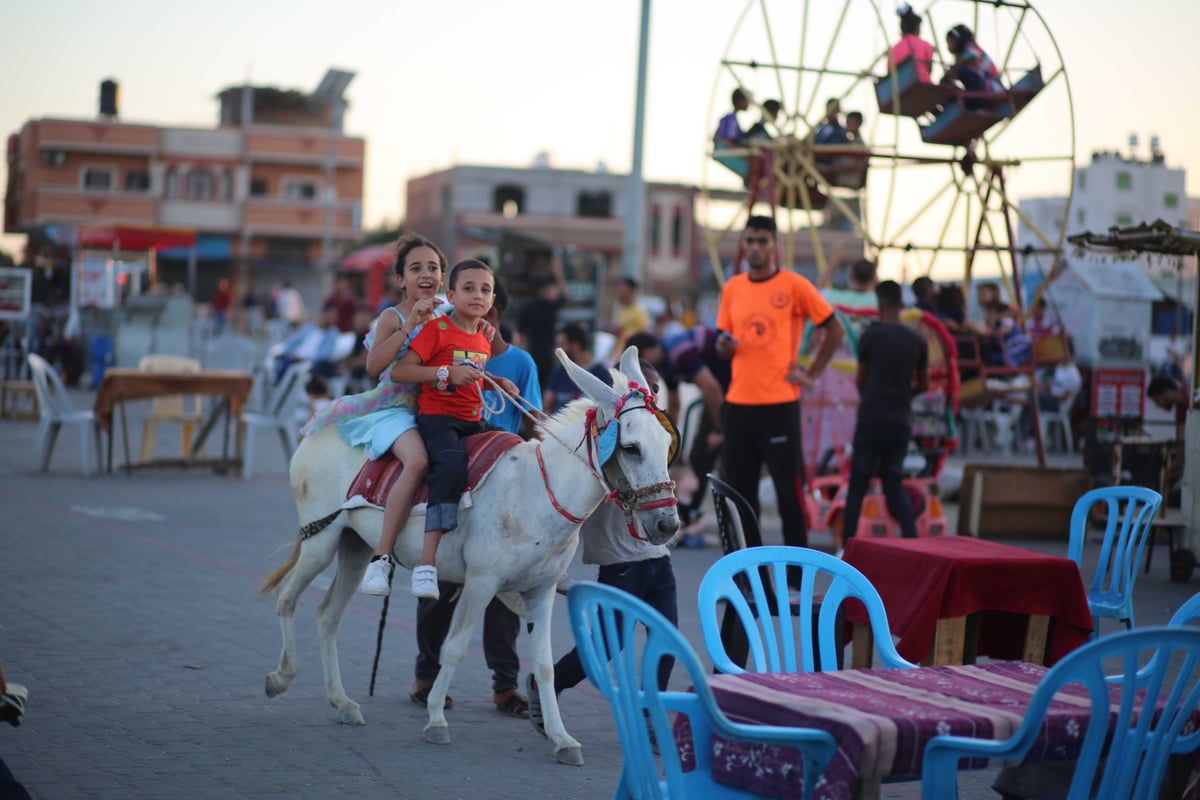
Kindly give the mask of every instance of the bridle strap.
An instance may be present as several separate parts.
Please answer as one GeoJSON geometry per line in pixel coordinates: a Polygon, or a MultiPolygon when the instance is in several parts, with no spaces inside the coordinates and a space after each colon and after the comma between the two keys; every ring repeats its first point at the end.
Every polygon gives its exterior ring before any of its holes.
{"type": "Polygon", "coordinates": [[[535,453],[545,488],[552,505],[559,514],[572,523],[581,524],[585,522],[585,519],[577,517],[566,511],[558,501],[549,483],[548,474],[546,470],[539,442],[535,449],[535,453]]]}

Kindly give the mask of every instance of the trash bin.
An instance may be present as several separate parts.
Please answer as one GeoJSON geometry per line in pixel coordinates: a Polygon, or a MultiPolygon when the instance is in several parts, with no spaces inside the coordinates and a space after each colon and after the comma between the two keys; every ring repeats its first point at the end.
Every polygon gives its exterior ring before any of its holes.
{"type": "Polygon", "coordinates": [[[93,335],[90,340],[90,348],[89,353],[91,368],[91,379],[93,388],[99,387],[106,369],[113,364],[114,357],[113,342],[111,336],[101,335],[93,335]]]}

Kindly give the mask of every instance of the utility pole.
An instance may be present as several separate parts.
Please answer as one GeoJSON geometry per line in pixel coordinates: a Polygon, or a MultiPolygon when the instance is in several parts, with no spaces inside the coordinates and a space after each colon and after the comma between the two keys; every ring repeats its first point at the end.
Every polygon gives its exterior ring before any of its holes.
{"type": "Polygon", "coordinates": [[[623,277],[641,280],[645,250],[645,188],[643,174],[644,119],[650,11],[650,0],[642,0],[636,92],[632,162],[627,184],[627,193],[623,250],[622,273],[623,277]]]}

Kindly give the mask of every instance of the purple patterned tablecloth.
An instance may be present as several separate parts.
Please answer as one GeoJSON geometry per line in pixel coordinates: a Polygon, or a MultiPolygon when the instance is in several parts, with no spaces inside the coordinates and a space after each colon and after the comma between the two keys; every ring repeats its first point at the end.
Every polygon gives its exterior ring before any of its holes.
{"type": "MultiPolygon", "coordinates": [[[[709,680],[720,708],[735,722],[818,728],[831,732],[840,747],[815,794],[818,800],[850,800],[859,784],[877,785],[884,776],[919,778],[925,744],[936,735],[953,734],[995,739],[1009,738],[1019,726],[1032,693],[1047,670],[1045,666],[1015,662],[993,664],[895,669],[842,670],[837,672],[715,675],[709,680]]],[[[794,749],[718,740],[714,741],[714,780],[769,796],[787,798],[801,796],[801,761],[794,749]]],[[[1085,690],[1077,685],[1057,694],[1027,761],[1071,759],[1077,755],[1090,706],[1085,690]]],[[[682,715],[676,721],[675,732],[685,770],[694,767],[690,726],[682,715]]],[[[985,760],[970,766],[983,768],[985,760]]]]}

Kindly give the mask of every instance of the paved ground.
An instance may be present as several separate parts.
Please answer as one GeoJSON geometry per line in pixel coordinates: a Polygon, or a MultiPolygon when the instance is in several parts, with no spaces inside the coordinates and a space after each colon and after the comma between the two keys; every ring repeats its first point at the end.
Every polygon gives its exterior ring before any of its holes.
{"type": "MultiPolygon", "coordinates": [[[[265,436],[259,444],[257,475],[251,483],[203,472],[171,470],[85,479],[79,476],[78,436],[65,431],[47,476],[31,469],[35,424],[0,420],[0,655],[9,679],[29,686],[30,700],[24,725],[0,730],[0,755],[37,798],[209,798],[330,797],[479,798],[611,798],[622,759],[607,705],[589,685],[563,696],[567,728],[583,743],[586,765],[579,769],[557,765],[548,744],[526,723],[495,712],[479,645],[475,646],[451,689],[458,705],[449,714],[453,745],[438,748],[422,740],[425,713],[407,698],[415,649],[413,627],[415,600],[400,592],[392,605],[376,697],[366,697],[380,601],[358,595],[347,612],[340,636],[342,673],[349,693],[363,704],[366,727],[339,726],[324,698],[313,618],[320,591],[309,590],[297,615],[301,671],[288,694],[268,701],[262,681],[278,659],[279,635],[272,602],[253,599],[258,581],[285,557],[297,526],[280,448],[265,436]]],[[[1138,584],[1138,622],[1162,622],[1197,587],[1168,583],[1165,551],[1138,584]]],[[[701,642],[693,600],[700,578],[719,552],[711,548],[675,551],[683,630],[695,645],[701,642]]],[[[963,797],[987,797],[988,772],[963,777],[963,797]]],[[[561,601],[554,636],[556,653],[571,646],[561,601]]],[[[886,798],[918,798],[917,784],[885,786],[886,798]]],[[[158,449],[166,456],[179,441],[165,428],[158,449]]],[[[766,517],[767,541],[778,541],[778,521],[766,517]]],[[[1065,543],[1028,543],[1062,553],[1065,543]]],[[[591,570],[575,564],[573,577],[590,578],[591,570]]],[[[521,637],[521,655],[528,668],[528,639],[521,637]]],[[[829,546],[829,540],[814,536],[814,546],[829,546]]]]}

